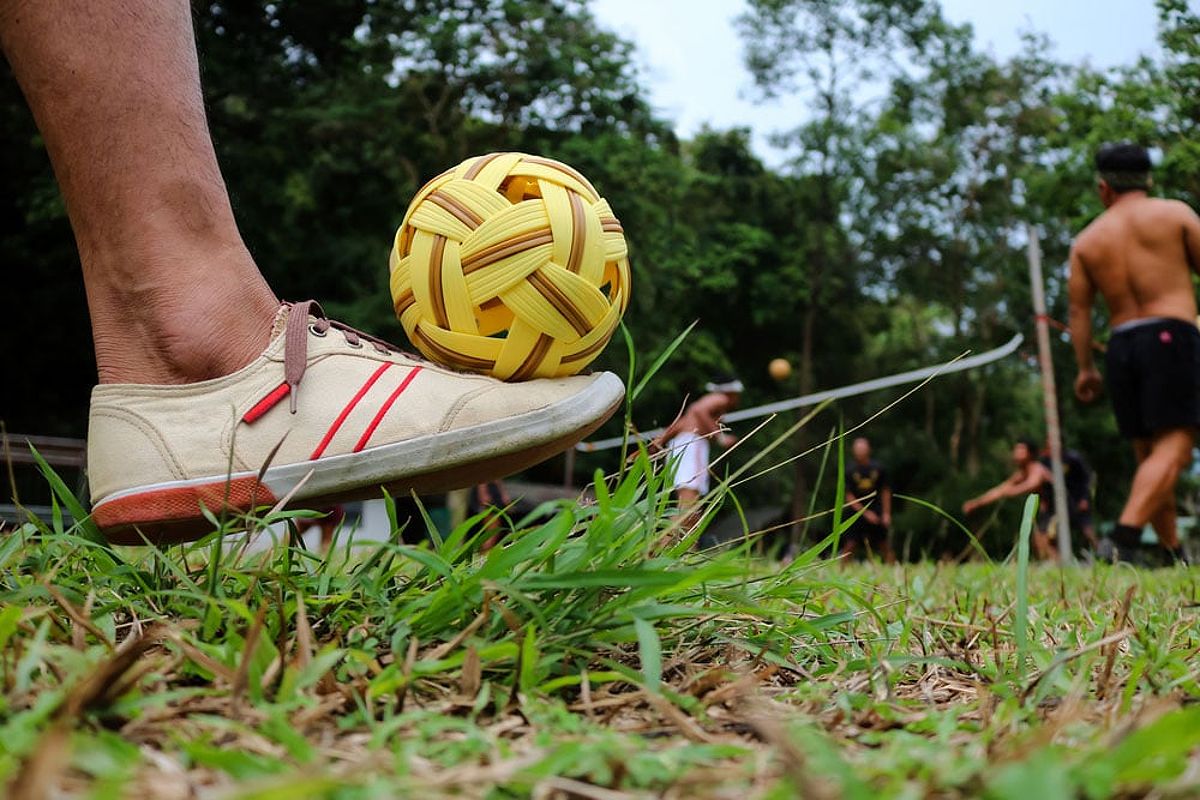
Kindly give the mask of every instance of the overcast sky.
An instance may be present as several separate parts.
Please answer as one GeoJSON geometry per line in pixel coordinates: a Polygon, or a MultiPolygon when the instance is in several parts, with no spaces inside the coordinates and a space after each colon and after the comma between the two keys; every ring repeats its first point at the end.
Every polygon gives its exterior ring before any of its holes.
{"type": "MultiPolygon", "coordinates": [[[[742,64],[741,45],[731,23],[746,5],[742,0],[593,0],[593,11],[601,22],[635,43],[653,103],[664,116],[675,121],[679,135],[692,136],[704,122],[721,129],[739,125],[753,127],[758,151],[773,162],[778,159],[766,143],[766,134],[796,125],[797,115],[786,99],[760,105],[753,102],[750,76],[742,64]]],[[[1140,53],[1158,53],[1154,0],[942,0],[943,9],[951,21],[972,23],[978,43],[1001,58],[1017,52],[1020,32],[1032,29],[1048,34],[1055,43],[1055,56],[1068,61],[1088,61],[1097,68],[1134,62],[1140,53]]]]}

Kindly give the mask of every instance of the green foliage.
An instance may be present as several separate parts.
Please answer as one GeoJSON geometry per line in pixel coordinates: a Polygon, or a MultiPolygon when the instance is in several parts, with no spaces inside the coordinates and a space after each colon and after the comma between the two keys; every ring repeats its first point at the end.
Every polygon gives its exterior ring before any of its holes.
{"type": "Polygon", "coordinates": [[[0,546],[0,784],[47,796],[62,789],[99,798],[207,789],[234,797],[528,796],[560,789],[714,797],[1089,797],[1194,794],[1200,733],[1199,687],[1193,662],[1197,629],[1194,580],[1186,570],[1140,571],[1123,566],[1064,572],[1027,563],[900,567],[838,565],[807,551],[786,567],[753,561],[740,549],[714,554],[657,551],[671,522],[662,484],[642,455],[623,478],[595,486],[595,505],[549,504],[486,555],[468,525],[417,546],[394,542],[318,554],[280,544],[252,556],[227,542],[214,573],[209,542],[171,550],[125,549],[118,555],[68,530],[30,523],[0,546]]]}
{"type": "MultiPolygon", "coordinates": [[[[1046,37],[1031,32],[1017,56],[1004,61],[977,49],[970,29],[946,21],[936,0],[752,0],[737,25],[757,93],[797,109],[793,124],[776,137],[790,157],[782,168],[770,168],[752,151],[748,129],[705,130],[683,143],[651,109],[631,44],[600,26],[585,0],[334,0],[322,3],[275,2],[197,4],[195,23],[210,124],[242,231],[270,283],[287,299],[317,297],[335,316],[394,339],[401,339],[385,286],[390,238],[410,197],[423,182],[470,154],[519,148],[563,159],[589,175],[618,213],[629,236],[635,287],[626,322],[644,364],[697,322],[656,382],[643,386],[633,413],[639,430],[666,424],[715,372],[736,371],[747,384],[746,402],[764,402],[938,362],[1034,331],[1024,256],[1024,223],[1037,224],[1045,252],[1051,317],[1065,319],[1065,257],[1071,236],[1100,210],[1091,190],[1091,153],[1102,140],[1138,138],[1161,151],[1160,193],[1200,205],[1200,17],[1185,0],[1158,1],[1161,53],[1107,73],[1059,61],[1046,37]],[[764,369],[777,356],[795,364],[795,377],[776,384],[764,369]]],[[[0,415],[10,430],[82,435],[93,366],[85,307],[69,225],[42,144],[14,81],[0,81],[0,160],[9,190],[0,199],[0,262],[7,264],[8,320],[13,330],[38,330],[38,348],[16,335],[0,341],[6,381],[0,415]]],[[[1005,473],[1010,439],[1041,432],[1041,403],[1031,349],[1010,362],[942,379],[868,428],[900,491],[950,509],[1005,473]]],[[[1133,462],[1106,407],[1082,407],[1070,395],[1074,361],[1066,340],[1055,340],[1054,357],[1068,444],[1086,453],[1099,476],[1099,517],[1115,515],[1133,462]]],[[[963,553],[973,544],[955,525],[912,504],[897,504],[895,536],[911,556],[963,553]]],[[[776,471],[745,489],[744,505],[800,512],[812,505],[817,464],[804,462],[794,472],[776,471]]],[[[993,555],[1011,550],[1021,511],[1012,503],[978,533],[993,555]]],[[[841,402],[829,412],[860,419],[896,395],[879,394],[841,402]]],[[[618,342],[596,364],[628,376],[634,360],[618,342]]],[[[580,457],[580,475],[615,466],[600,456],[580,457]]],[[[787,430],[791,419],[770,422],[768,436],[787,430]]],[[[736,470],[752,453],[735,452],[727,461],[736,470]]]]}

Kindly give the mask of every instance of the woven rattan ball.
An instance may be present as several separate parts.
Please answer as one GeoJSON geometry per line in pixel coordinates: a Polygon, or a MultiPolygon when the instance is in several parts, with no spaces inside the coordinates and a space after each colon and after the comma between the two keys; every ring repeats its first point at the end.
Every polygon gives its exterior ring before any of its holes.
{"type": "Polygon", "coordinates": [[[390,287],[395,309],[412,343],[428,358],[453,368],[490,374],[506,381],[577,374],[601,352],[614,332],[629,300],[630,274],[623,229],[608,204],[577,170],[554,160],[518,153],[496,153],[472,158],[431,180],[414,198],[397,233],[390,260],[390,287]]]}

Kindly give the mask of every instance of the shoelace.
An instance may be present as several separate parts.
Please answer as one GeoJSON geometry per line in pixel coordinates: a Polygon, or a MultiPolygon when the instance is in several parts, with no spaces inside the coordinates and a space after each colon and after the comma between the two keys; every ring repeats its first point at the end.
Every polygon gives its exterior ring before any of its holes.
{"type": "Polygon", "coordinates": [[[306,369],[309,328],[309,316],[315,317],[316,321],[311,323],[312,333],[321,336],[325,335],[331,328],[341,333],[349,345],[359,347],[364,341],[370,343],[376,351],[384,354],[397,353],[416,360],[420,359],[385,341],[328,318],[319,304],[312,299],[290,305],[286,323],[284,358],[285,381],[289,388],[291,414],[297,412],[297,390],[306,369]]]}

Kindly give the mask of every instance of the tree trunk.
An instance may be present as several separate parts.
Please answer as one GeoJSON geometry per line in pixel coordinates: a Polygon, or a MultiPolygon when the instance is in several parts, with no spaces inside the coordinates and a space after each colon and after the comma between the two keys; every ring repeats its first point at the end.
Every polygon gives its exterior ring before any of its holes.
{"type": "MultiPolygon", "coordinates": [[[[807,481],[804,472],[802,458],[794,462],[793,475],[793,492],[789,518],[792,522],[789,531],[789,548],[793,554],[798,552],[806,524],[800,521],[806,514],[805,500],[808,493],[807,481]]],[[[802,432],[797,434],[796,441],[799,445],[803,441],[802,432]]]]}
{"type": "Polygon", "coordinates": [[[973,399],[969,406],[968,418],[966,423],[967,443],[966,470],[969,476],[974,477],[978,475],[981,465],[979,429],[985,404],[986,388],[986,383],[981,380],[974,385],[973,399]]]}
{"type": "Polygon", "coordinates": [[[799,382],[800,395],[807,395],[813,391],[813,352],[816,310],[813,303],[810,303],[805,311],[802,323],[802,334],[799,382]]]}
{"type": "MultiPolygon", "coordinates": [[[[817,304],[821,286],[823,257],[819,257],[811,272],[810,296],[804,312],[801,329],[801,349],[799,375],[799,389],[802,396],[814,391],[813,358],[817,304]]],[[[791,520],[800,520],[807,512],[807,501],[809,493],[803,460],[797,460],[795,464],[791,508],[791,520]]],[[[791,527],[789,537],[794,550],[800,541],[806,525],[795,521],[791,527]]],[[[794,445],[797,453],[803,451],[809,443],[806,433],[803,429],[794,434],[794,445]]],[[[806,410],[802,409],[798,413],[804,414],[806,410]]]]}
{"type": "MultiPolygon", "coordinates": [[[[809,489],[802,459],[798,459],[794,464],[793,473],[793,489],[790,510],[790,519],[794,521],[789,532],[790,547],[794,550],[799,546],[806,525],[798,520],[806,515],[809,489]]],[[[813,353],[813,340],[815,329],[815,309],[811,303],[805,310],[801,329],[802,335],[799,374],[799,389],[801,395],[810,394],[813,389],[812,365],[813,353]]],[[[806,431],[802,429],[793,436],[793,447],[799,452],[806,448],[807,442],[806,431]]],[[[806,409],[800,409],[797,414],[806,414],[806,409]]]]}
{"type": "Polygon", "coordinates": [[[963,404],[960,399],[959,404],[955,407],[952,431],[949,442],[948,458],[952,468],[958,468],[959,456],[964,424],[963,404]]]}

